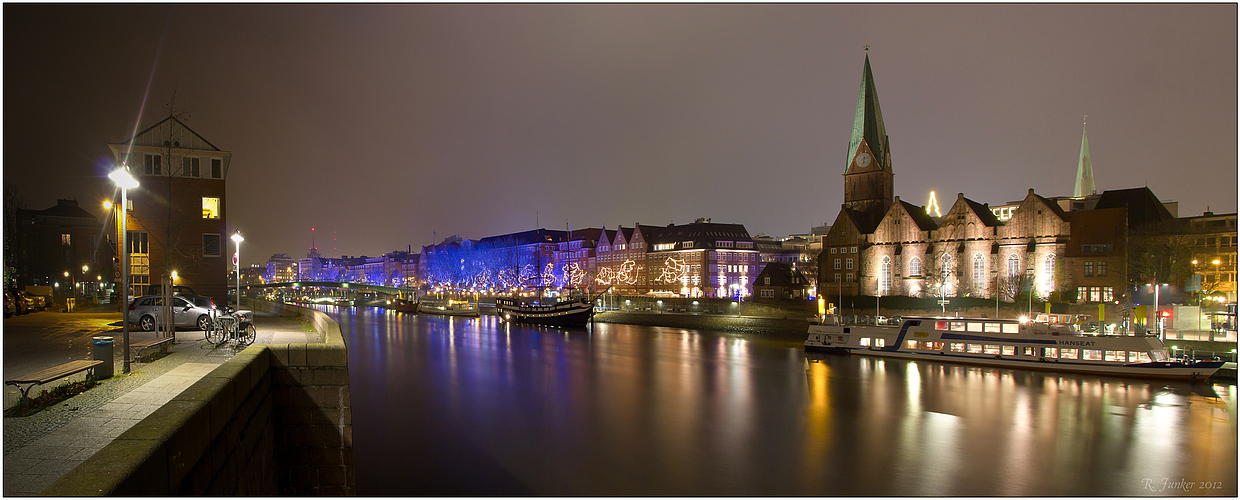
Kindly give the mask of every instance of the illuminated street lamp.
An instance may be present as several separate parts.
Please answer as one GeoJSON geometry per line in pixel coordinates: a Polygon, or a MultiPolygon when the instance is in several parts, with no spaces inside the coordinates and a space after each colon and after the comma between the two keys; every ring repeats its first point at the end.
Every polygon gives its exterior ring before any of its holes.
{"type": "Polygon", "coordinates": [[[234,256],[234,265],[237,275],[237,286],[236,290],[237,310],[241,310],[240,281],[240,270],[239,251],[240,243],[244,240],[238,228],[230,238],[236,243],[236,252],[234,256]]]}
{"type": "Polygon", "coordinates": [[[109,178],[113,180],[120,189],[122,194],[122,200],[120,214],[121,231],[119,241],[121,261],[121,308],[123,335],[123,348],[124,354],[123,373],[130,373],[130,353],[129,330],[126,305],[129,299],[128,270],[129,263],[127,241],[127,190],[138,187],[138,183],[129,172],[126,164],[122,163],[119,168],[109,174],[109,178]]]}
{"type": "Polygon", "coordinates": [[[1149,285],[1154,287],[1155,302],[1154,314],[1157,322],[1156,327],[1160,340],[1165,342],[1164,331],[1162,327],[1163,321],[1158,307],[1159,301],[1159,296],[1160,288],[1169,285],[1165,283],[1161,284],[1156,283],[1152,285],[1149,285]]]}

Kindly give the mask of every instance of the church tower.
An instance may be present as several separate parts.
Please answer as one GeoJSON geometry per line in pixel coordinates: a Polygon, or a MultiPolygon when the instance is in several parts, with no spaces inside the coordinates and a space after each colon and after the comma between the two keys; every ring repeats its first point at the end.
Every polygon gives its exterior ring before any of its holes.
{"type": "Polygon", "coordinates": [[[889,147],[869,60],[867,46],[862,78],[854,120],[854,124],[848,151],[845,181],[844,207],[863,212],[875,212],[881,216],[893,203],[893,177],[889,147]]]}
{"type": "Polygon", "coordinates": [[[1083,122],[1082,140],[1078,165],[1078,170],[1073,197],[1078,198],[1088,196],[1095,193],[1094,176],[1092,170],[1092,166],[1089,154],[1088,144],[1085,127],[1083,122]]]}

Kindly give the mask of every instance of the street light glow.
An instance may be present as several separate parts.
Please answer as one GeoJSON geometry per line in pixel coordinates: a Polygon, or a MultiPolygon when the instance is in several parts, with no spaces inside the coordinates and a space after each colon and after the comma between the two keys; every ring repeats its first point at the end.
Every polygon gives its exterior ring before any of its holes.
{"type": "Polygon", "coordinates": [[[127,166],[123,165],[112,172],[107,176],[111,179],[122,189],[132,189],[138,187],[139,183],[137,181],[128,171],[127,166]]]}

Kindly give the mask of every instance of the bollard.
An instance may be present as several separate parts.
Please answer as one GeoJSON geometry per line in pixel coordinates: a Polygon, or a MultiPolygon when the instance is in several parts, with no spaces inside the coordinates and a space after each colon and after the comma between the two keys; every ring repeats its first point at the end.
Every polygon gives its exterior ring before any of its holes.
{"type": "Polygon", "coordinates": [[[103,364],[93,368],[96,381],[111,378],[114,373],[114,358],[113,349],[114,341],[113,337],[107,336],[97,336],[92,338],[92,359],[105,362],[103,364]]]}

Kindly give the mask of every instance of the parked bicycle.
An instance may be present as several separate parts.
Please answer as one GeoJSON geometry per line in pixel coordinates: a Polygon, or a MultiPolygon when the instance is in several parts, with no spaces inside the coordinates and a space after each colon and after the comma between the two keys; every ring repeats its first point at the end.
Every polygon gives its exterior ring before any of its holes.
{"type": "Polygon", "coordinates": [[[256,339],[256,329],[253,325],[253,317],[251,311],[244,310],[233,312],[226,311],[222,313],[218,313],[213,316],[211,327],[205,330],[206,340],[217,346],[232,340],[240,347],[250,346],[256,339]]]}

